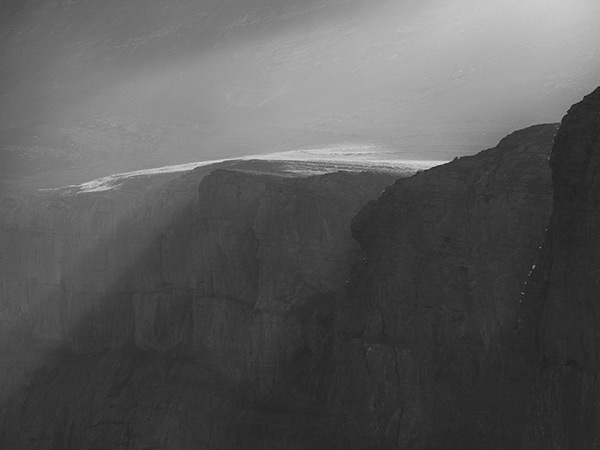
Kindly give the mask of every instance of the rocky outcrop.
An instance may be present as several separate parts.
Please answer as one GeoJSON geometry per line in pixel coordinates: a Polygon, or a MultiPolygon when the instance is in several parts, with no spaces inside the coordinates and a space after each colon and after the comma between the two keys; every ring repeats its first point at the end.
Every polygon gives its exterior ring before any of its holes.
{"type": "Polygon", "coordinates": [[[7,337],[4,379],[1,448],[251,448],[298,448],[298,442],[323,442],[322,448],[331,448],[330,437],[314,430],[330,430],[321,424],[325,399],[325,373],[329,356],[333,304],[343,288],[350,266],[358,261],[360,249],[350,236],[349,222],[361,206],[394,180],[390,175],[367,173],[339,173],[307,178],[291,178],[219,169],[206,177],[201,169],[155,186],[142,179],[105,192],[72,194],[59,192],[38,193],[29,198],[4,196],[2,210],[0,304],[2,308],[2,331],[7,337]]]}
{"type": "Polygon", "coordinates": [[[352,222],[353,234],[367,255],[362,265],[354,270],[346,294],[346,301],[339,304],[335,353],[338,359],[333,394],[335,411],[342,417],[354,448],[488,448],[507,449],[518,448],[527,412],[527,387],[525,362],[514,350],[514,331],[528,274],[536,261],[552,206],[551,182],[548,161],[556,125],[541,125],[517,132],[502,140],[497,147],[474,156],[465,157],[397,182],[362,210],[352,222]]]}
{"type": "Polygon", "coordinates": [[[531,422],[525,440],[525,447],[542,449],[553,448],[594,449],[600,446],[599,370],[600,360],[598,299],[600,294],[600,179],[600,88],[571,108],[563,120],[556,138],[551,160],[554,189],[554,209],[540,262],[533,273],[531,286],[527,293],[522,321],[522,331],[532,356],[531,369],[533,376],[531,422]]]}

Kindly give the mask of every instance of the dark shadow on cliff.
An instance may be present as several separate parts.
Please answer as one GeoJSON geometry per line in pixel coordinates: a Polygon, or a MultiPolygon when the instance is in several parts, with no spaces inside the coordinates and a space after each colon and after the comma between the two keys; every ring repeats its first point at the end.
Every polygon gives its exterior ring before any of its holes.
{"type": "Polygon", "coordinates": [[[375,201],[369,203],[352,221],[353,235],[365,252],[366,259],[354,271],[339,314],[337,351],[343,359],[336,369],[339,374],[352,373],[353,377],[338,377],[333,396],[335,410],[344,417],[344,432],[356,442],[376,442],[383,448],[463,449],[476,448],[508,449],[521,448],[521,438],[526,426],[529,392],[526,353],[520,346],[517,328],[524,290],[539,253],[552,207],[551,173],[547,162],[557,124],[531,127],[511,134],[496,147],[396,182],[375,201]]]}

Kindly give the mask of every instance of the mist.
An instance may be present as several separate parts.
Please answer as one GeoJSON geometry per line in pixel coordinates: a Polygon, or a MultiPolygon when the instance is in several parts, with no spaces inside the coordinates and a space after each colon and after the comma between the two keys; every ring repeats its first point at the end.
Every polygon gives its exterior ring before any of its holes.
{"type": "Polygon", "coordinates": [[[341,144],[382,147],[395,158],[441,160],[491,147],[508,132],[534,124],[559,121],[565,110],[595,86],[600,68],[599,4],[591,1],[449,1],[286,0],[162,1],[61,1],[2,1],[2,34],[0,74],[0,147],[4,169],[32,173],[75,167],[99,174],[158,166],[341,144]]]}

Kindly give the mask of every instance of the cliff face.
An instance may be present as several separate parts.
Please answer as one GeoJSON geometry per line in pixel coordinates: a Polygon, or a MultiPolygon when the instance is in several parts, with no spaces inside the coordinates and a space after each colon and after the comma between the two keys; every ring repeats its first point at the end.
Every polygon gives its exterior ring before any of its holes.
{"type": "Polygon", "coordinates": [[[514,350],[514,330],[528,274],[536,261],[552,206],[551,182],[548,162],[555,125],[543,125],[516,132],[506,138],[495,148],[471,157],[465,157],[397,182],[362,210],[352,222],[353,234],[367,255],[363,264],[354,270],[344,303],[339,304],[338,341],[335,351],[340,359],[334,391],[337,412],[346,418],[347,432],[364,445],[369,441],[386,448],[518,448],[527,410],[527,384],[524,360],[514,350]]]}
{"type": "Polygon", "coordinates": [[[518,448],[526,421],[529,391],[525,353],[515,340],[523,289],[538,255],[551,209],[551,185],[548,161],[555,125],[541,125],[511,134],[493,149],[397,181],[376,200],[361,208],[393,180],[389,174],[339,173],[301,178],[219,169],[206,176],[206,168],[159,182],[143,179],[129,181],[117,189],[94,193],[42,192],[27,197],[3,195],[0,212],[0,327],[1,377],[0,448],[124,448],[298,449],[313,448],[518,448]]]}
{"type": "Polygon", "coordinates": [[[554,189],[554,210],[540,263],[532,275],[533,282],[525,300],[527,307],[523,316],[523,333],[528,339],[533,357],[531,363],[534,375],[532,385],[533,405],[526,443],[529,448],[570,448],[591,449],[600,446],[599,409],[599,370],[600,354],[598,300],[600,293],[600,176],[600,88],[571,108],[563,120],[556,137],[551,161],[554,189]]]}
{"type": "Polygon", "coordinates": [[[322,374],[327,366],[316,365],[328,357],[332,307],[336,294],[342,290],[350,265],[358,261],[359,246],[351,238],[348,223],[359,208],[393,180],[389,175],[340,173],[308,178],[291,178],[218,170],[202,179],[198,171],[146,190],[144,182],[107,192],[74,194],[42,193],[26,200],[5,197],[2,218],[0,280],[3,334],[12,340],[5,350],[3,422],[0,446],[4,448],[228,448],[254,445],[290,448],[307,439],[324,439],[314,432],[324,400],[322,374]]]}

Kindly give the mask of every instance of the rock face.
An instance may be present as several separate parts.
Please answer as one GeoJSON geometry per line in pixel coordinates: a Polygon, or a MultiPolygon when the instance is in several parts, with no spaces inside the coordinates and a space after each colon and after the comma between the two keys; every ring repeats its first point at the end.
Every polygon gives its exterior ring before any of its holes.
{"type": "Polygon", "coordinates": [[[523,318],[523,333],[528,339],[532,356],[531,366],[534,377],[532,384],[533,408],[526,443],[527,448],[568,448],[591,449],[600,447],[599,371],[600,355],[598,300],[600,293],[600,163],[600,88],[571,108],[563,120],[556,137],[551,161],[554,189],[554,210],[540,263],[532,275],[533,283],[528,293],[523,318]]]}
{"type": "Polygon", "coordinates": [[[495,148],[398,181],[359,213],[352,223],[353,234],[367,255],[361,267],[355,268],[345,302],[339,304],[336,381],[333,396],[337,413],[343,416],[347,432],[360,447],[369,444],[381,448],[518,448],[527,410],[527,386],[524,360],[514,353],[514,330],[528,273],[537,259],[552,206],[550,171],[547,162],[556,125],[541,125],[517,132],[507,137],[495,148]]]}
{"type": "Polygon", "coordinates": [[[333,305],[346,280],[350,266],[359,260],[359,247],[350,234],[349,223],[360,207],[394,180],[390,175],[341,173],[305,178],[286,178],[218,169],[200,182],[202,172],[194,172],[148,190],[143,182],[106,192],[71,195],[44,192],[28,199],[4,197],[0,257],[0,299],[5,347],[1,448],[246,448],[294,448],[309,441],[331,449],[329,437],[316,433],[325,401],[324,375],[329,355],[333,305]]]}
{"type": "Polygon", "coordinates": [[[526,354],[516,338],[518,329],[528,329],[520,298],[532,265],[536,262],[552,206],[550,171],[547,162],[556,125],[540,125],[508,135],[496,148],[397,181],[376,200],[362,207],[393,181],[390,175],[344,172],[301,178],[219,169],[207,175],[200,170],[156,184],[139,179],[107,192],[81,193],[41,192],[26,198],[4,194],[0,211],[0,334],[1,374],[0,447],[10,449],[143,449],[217,449],[518,448],[526,424],[529,395],[526,354]]]}

